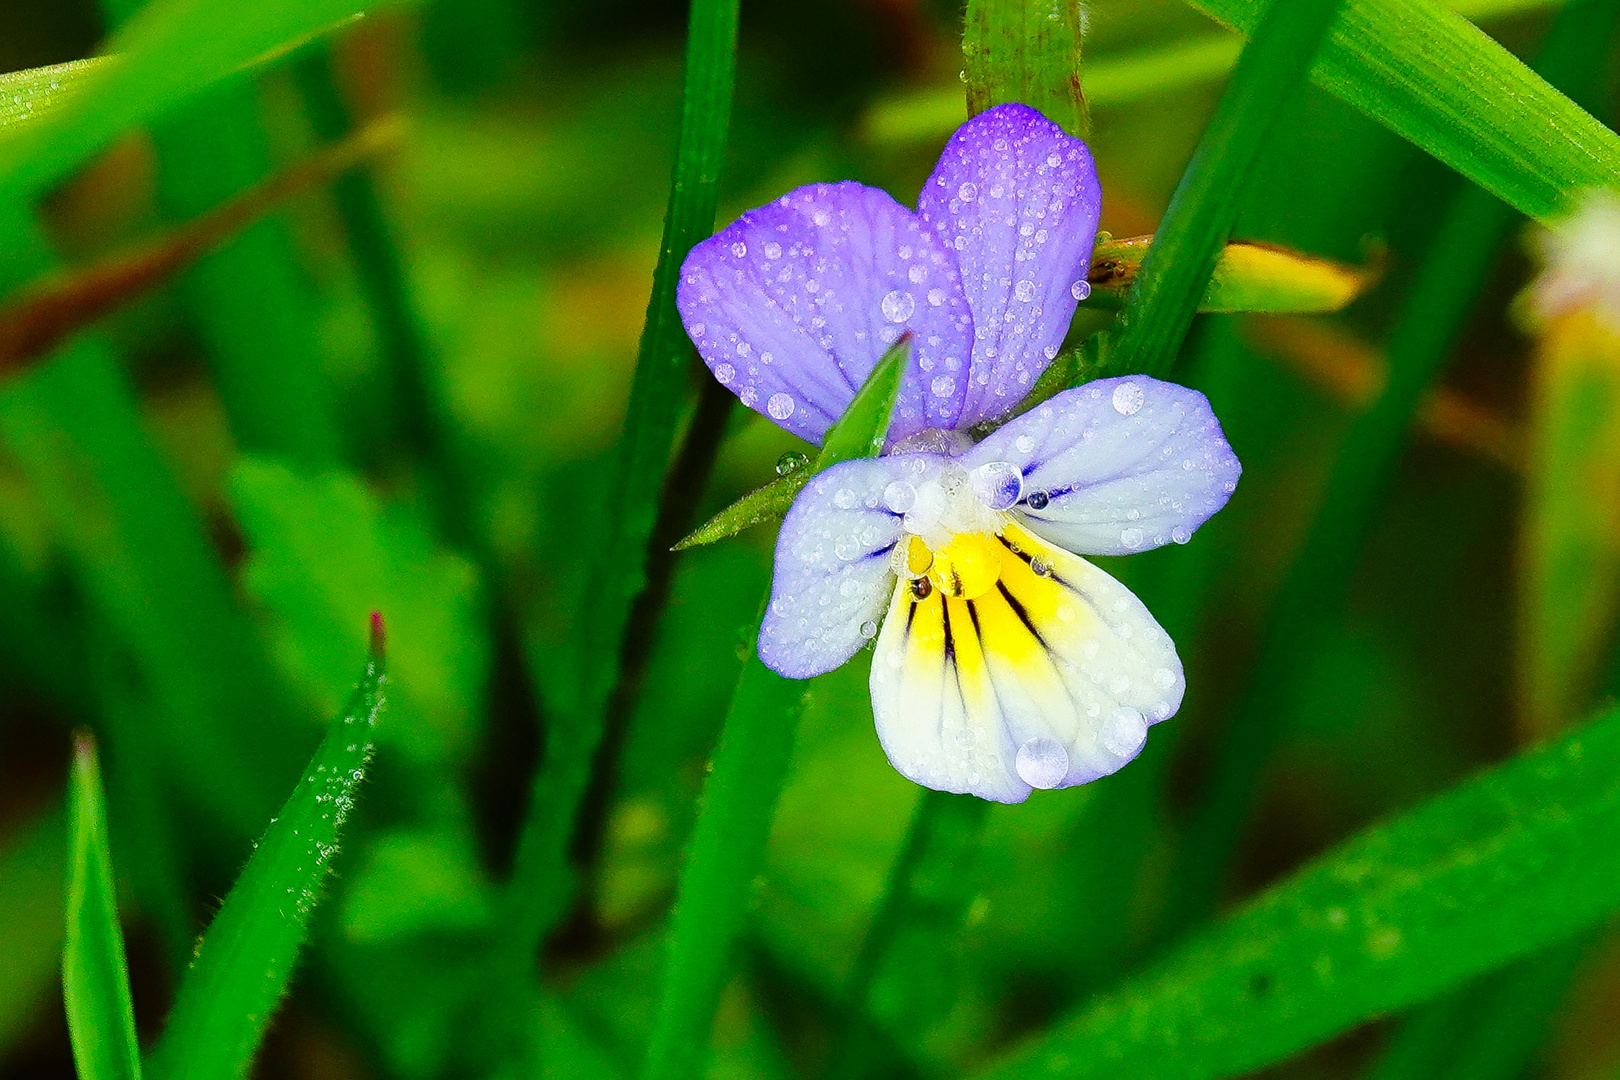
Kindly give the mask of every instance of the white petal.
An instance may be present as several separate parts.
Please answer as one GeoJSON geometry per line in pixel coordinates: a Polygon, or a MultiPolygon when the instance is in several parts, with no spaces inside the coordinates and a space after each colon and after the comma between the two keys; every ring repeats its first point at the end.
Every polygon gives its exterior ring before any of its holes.
{"type": "Polygon", "coordinates": [[[907,582],[898,586],[873,659],[871,689],[879,740],[898,771],[924,786],[1006,802],[1022,802],[1034,787],[1068,787],[1115,772],[1141,750],[1148,726],[1173,715],[1181,701],[1185,681],[1173,643],[1135,596],[1103,571],[1012,524],[998,541],[1004,554],[1001,579],[993,590],[975,599],[943,598],[936,589],[919,599],[907,582]]]}

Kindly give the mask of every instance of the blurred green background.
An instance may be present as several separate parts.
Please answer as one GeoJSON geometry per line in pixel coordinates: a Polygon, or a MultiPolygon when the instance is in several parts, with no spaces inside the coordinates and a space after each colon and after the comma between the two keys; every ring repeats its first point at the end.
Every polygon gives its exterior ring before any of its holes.
{"type": "MultiPolygon", "coordinates": [[[[678,119],[685,8],[642,0],[441,0],[413,12],[371,17],[120,142],[48,199],[45,218],[57,249],[84,262],[188,220],[356,125],[403,116],[401,141],[365,172],[301,191],[223,250],[99,324],[93,336],[115,365],[56,359],[0,388],[0,1077],[72,1075],[58,976],[70,730],[89,725],[105,744],[111,830],[141,1032],[158,1031],[192,946],[361,665],[368,610],[389,618],[393,693],[370,778],[296,982],[255,1070],[262,1078],[487,1076],[475,1043],[480,946],[494,931],[552,685],[569,681],[597,515],[615,512],[612,459],[655,263],[678,119]]],[[[1462,180],[1314,86],[1288,103],[1237,233],[1358,264],[1387,248],[1383,278],[1340,316],[1207,316],[1196,326],[1178,375],[1207,391],[1246,470],[1236,497],[1190,545],[1107,563],[1173,631],[1189,671],[1187,704],[1136,765],[1098,784],[946,818],[918,870],[915,902],[876,968],[868,1075],[946,1076],[987,1062],[1154,954],[1180,929],[1170,883],[1178,838],[1255,661],[1258,633],[1418,266],[1462,180]]],[[[1533,346],[1508,309],[1532,271],[1516,232],[1456,345],[1443,392],[1469,423],[1421,425],[1378,512],[1343,608],[1324,599],[1322,641],[1294,659],[1287,722],[1222,891],[1230,903],[1252,894],[1361,827],[1431,796],[1606,700],[1612,625],[1592,615],[1604,659],[1562,717],[1540,717],[1523,701],[1524,447],[1534,441],[1533,346]]],[[[604,766],[574,853],[584,884],[544,950],[540,1027],[557,1077],[633,1073],[656,999],[660,936],[702,779],[768,572],[773,530],[762,528],[678,559],[639,695],[604,766]]],[[[838,1001],[920,793],[887,765],[872,731],[863,657],[816,683],[774,829],[741,972],[721,1007],[713,1076],[822,1076],[842,1031],[838,1001]]],[[[959,84],[961,9],[941,0],[745,1],[736,104],[721,188],[721,223],[797,184],[849,176],[913,199],[950,129],[887,130],[873,117],[959,84]]],[[[1219,77],[1151,86],[1094,108],[1092,141],[1106,194],[1102,226],[1120,237],[1153,231],[1219,93],[1219,77]]],[[[1603,930],[1583,937],[1542,996],[1533,1044],[1507,1076],[1610,1077],[1620,1065],[1620,942],[1603,930]]],[[[117,0],[6,0],[0,72],[91,56],[126,6],[117,0]]],[[[1177,0],[1097,0],[1089,6],[1088,65],[1228,34],[1177,0]]],[[[737,409],[698,508],[707,515],[767,480],[794,439],[737,409]]],[[[1370,1076],[1399,1025],[1393,1017],[1361,1027],[1267,1073],[1281,1077],[1370,1076]]],[[[1550,6],[1521,2],[1481,21],[1490,35],[1527,55],[1548,25],[1550,6]]],[[[1608,64],[1591,106],[1606,119],[1616,91],[1608,64]]]]}

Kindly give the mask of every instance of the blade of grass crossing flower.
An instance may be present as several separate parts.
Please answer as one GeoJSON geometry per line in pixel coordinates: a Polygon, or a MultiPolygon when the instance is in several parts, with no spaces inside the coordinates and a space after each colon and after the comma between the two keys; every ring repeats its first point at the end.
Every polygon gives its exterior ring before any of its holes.
{"type": "MultiPolygon", "coordinates": [[[[743,925],[749,888],[761,865],[775,807],[787,770],[808,684],[777,675],[759,661],[753,635],[704,788],[671,919],[662,988],[649,1046],[641,1071],[642,1080],[690,1080],[702,1074],[708,1054],[709,1038],[721,991],[732,970],[733,951],[743,925]]],[[[881,450],[910,352],[909,340],[902,339],[876,366],[846,412],[825,437],[815,472],[854,458],[874,456],[881,450]]]]}
{"type": "MultiPolygon", "coordinates": [[[[1414,284],[1390,341],[1390,378],[1378,401],[1352,423],[1323,491],[1320,508],[1279,589],[1263,633],[1260,656],[1234,711],[1229,735],[1221,745],[1211,777],[1182,845],[1168,926],[1171,930],[1202,917],[1214,904],[1266,763],[1287,721],[1297,677],[1341,602],[1378,504],[1406,444],[1413,417],[1463,325],[1515,219],[1512,210],[1484,191],[1470,186],[1454,203],[1414,284]]],[[[1549,33],[1541,64],[1559,83],[1584,82],[1604,56],[1620,9],[1618,0],[1575,0],[1560,15],[1549,33]]]]}
{"type": "Polygon", "coordinates": [[[1240,209],[1246,181],[1284,105],[1303,82],[1311,61],[1340,7],[1341,0],[1296,0],[1269,8],[1245,51],[1173,196],[1163,224],[1144,259],[1117,326],[1107,333],[1098,348],[1110,372],[1134,372],[1163,377],[1169,372],[1204,295],[1240,209]]]}
{"type": "Polygon", "coordinates": [[[690,248],[713,232],[719,174],[724,158],[735,74],[739,0],[693,0],[689,17],[681,124],[661,247],[621,437],[616,449],[612,485],[614,504],[593,574],[591,615],[581,634],[579,685],[554,689],[553,704],[560,716],[547,726],[544,760],[536,775],[518,849],[510,892],[522,955],[530,956],[547,928],[562,915],[570,893],[572,876],[567,858],[579,804],[589,786],[591,765],[603,734],[605,710],[618,675],[622,644],[632,603],[643,587],[648,548],[680,418],[688,407],[693,353],[675,306],[678,273],[690,248]]]}
{"type": "Polygon", "coordinates": [[[168,1026],[151,1060],[152,1072],[166,1080],[236,1080],[246,1074],[276,1006],[285,992],[326,877],[371,754],[374,725],[384,705],[384,647],[381,617],[373,614],[370,658],[349,702],[333,722],[290,797],[266,831],[205,934],[193,966],[182,981],[168,1026]]]}
{"type": "Polygon", "coordinates": [[[1081,84],[1082,39],[1086,18],[1082,0],[1052,0],[1048,3],[1030,4],[1023,0],[967,0],[963,46],[968,116],[976,115],[998,104],[1018,102],[1033,106],[1073,136],[1084,138],[1090,130],[1089,112],[1081,84]]]}
{"type": "MultiPolygon", "coordinates": [[[[1620,169],[1620,138],[1463,18],[1430,0],[1346,0],[1344,11],[1311,70],[1314,81],[1531,217],[1544,220],[1566,211],[1570,197],[1583,189],[1610,185],[1620,169]]],[[[1241,32],[1250,33],[1274,5],[1274,0],[1189,0],[1198,9],[1241,32]]]]}
{"type": "Polygon", "coordinates": [[[64,999],[76,1068],[82,1080],[140,1080],[141,1069],[123,938],[118,919],[116,893],[107,838],[105,802],[95,742],[86,732],[77,735],[70,781],[70,854],[65,944],[62,965],[64,999]]]}
{"type": "Polygon", "coordinates": [[[742,497],[675,545],[677,551],[716,542],[768,521],[780,521],[812,474],[802,469],[797,472],[788,473],[742,497]]]}
{"type": "Polygon", "coordinates": [[[1212,1080],[1262,1068],[1371,1018],[1426,1000],[1466,980],[1561,941],[1605,919],[1620,903],[1620,712],[1616,710],[1553,745],[1522,756],[1355,838],[1271,889],[1228,919],[1006,1059],[977,1075],[977,1080],[1061,1076],[1068,1080],[1132,1080],[1173,1076],[1181,1080],[1212,1080]]]}

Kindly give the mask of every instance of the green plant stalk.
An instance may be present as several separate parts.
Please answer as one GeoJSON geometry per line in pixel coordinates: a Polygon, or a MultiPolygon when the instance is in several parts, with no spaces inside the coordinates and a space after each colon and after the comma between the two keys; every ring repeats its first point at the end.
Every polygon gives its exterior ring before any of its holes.
{"type": "Polygon", "coordinates": [[[151,1059],[152,1071],[166,1080],[233,1080],[245,1076],[276,1007],[285,992],[347,818],[371,754],[374,725],[384,705],[384,650],[381,617],[373,614],[370,658],[349,702],[335,719],[293,792],[266,831],[203,938],[195,963],[182,981],[167,1028],[151,1059]]]}
{"type": "Polygon", "coordinates": [[[1165,376],[1173,365],[1242,206],[1245,184],[1284,106],[1304,82],[1310,63],[1340,8],[1340,0],[1296,0],[1270,8],[1257,27],[1172,198],[1163,223],[1145,257],[1117,325],[1102,336],[1098,349],[1108,372],[1165,376]]]}
{"type": "MultiPolygon", "coordinates": [[[[1609,186],[1620,169],[1620,138],[1456,13],[1428,0],[1347,0],[1342,14],[1312,67],[1312,80],[1529,216],[1543,221],[1566,212],[1571,196],[1587,188],[1609,186]]],[[[1198,9],[1242,33],[1251,33],[1274,0],[1188,0],[1198,9]]]]}
{"type": "Polygon", "coordinates": [[[1526,1075],[1565,997],[1591,935],[1582,935],[1489,974],[1425,1006],[1402,1023],[1383,1055],[1367,1073],[1367,1080],[1513,1080],[1526,1075]]]}
{"type": "Polygon", "coordinates": [[[719,172],[723,163],[735,73],[739,0],[693,0],[690,13],[680,133],[662,242],[625,421],[612,469],[610,524],[593,567],[590,612],[582,632],[579,686],[555,688],[555,715],[546,728],[544,758],[533,783],[509,891],[515,953],[526,964],[546,932],[566,910],[573,877],[567,856],[580,803],[588,788],[592,763],[604,730],[605,711],[617,678],[629,611],[644,586],[649,544],[679,422],[690,398],[692,351],[675,305],[678,272],[690,248],[713,232],[719,172]]]}
{"type": "MultiPolygon", "coordinates": [[[[748,651],[704,788],[672,915],[662,989],[641,1080],[689,1080],[703,1073],[712,1023],[744,921],[749,888],[761,864],[776,803],[786,777],[798,722],[802,715],[808,683],[783,677],[764,666],[757,654],[757,631],[749,638],[748,651]]],[[[827,434],[815,466],[816,473],[841,462],[880,454],[910,353],[909,333],[880,360],[844,415],[827,434]]],[[[768,588],[760,608],[770,601],[768,588]]]]}
{"type": "Polygon", "coordinates": [[[1060,1076],[1068,1080],[1133,1080],[1174,1076],[1181,1080],[1213,1080],[1262,1068],[1367,1020],[1424,1001],[1484,972],[1558,943],[1608,917],[1620,903],[1620,719],[1617,709],[1554,744],[1525,754],[1386,823],[1370,828],[1266,892],[1229,918],[977,1077],[981,1080],[1060,1076]]]}
{"type": "Polygon", "coordinates": [[[107,837],[104,797],[95,743],[87,732],[77,735],[70,782],[70,853],[65,942],[62,963],[63,992],[76,1069],[82,1080],[140,1080],[141,1068],[123,937],[117,915],[117,901],[107,837]]]}
{"type": "MultiPolygon", "coordinates": [[[[1467,318],[1517,215],[1508,207],[1479,188],[1469,187],[1455,201],[1411,290],[1389,345],[1390,378],[1383,392],[1370,409],[1353,420],[1325,486],[1318,511],[1278,591],[1262,637],[1259,658],[1232,715],[1231,729],[1220,747],[1208,786],[1186,831],[1167,929],[1173,931],[1205,916],[1215,903],[1266,765],[1294,707],[1296,679],[1342,605],[1354,567],[1407,440],[1414,415],[1467,318]]],[[[1540,66],[1558,83],[1584,82],[1605,53],[1620,6],[1618,0],[1578,0],[1563,10],[1549,33],[1540,66]]]]}
{"type": "Polygon", "coordinates": [[[965,65],[967,115],[974,116],[1000,103],[1019,102],[1035,107],[1070,134],[1084,138],[1090,129],[1089,111],[1081,85],[1082,30],[1086,18],[1081,0],[1057,0],[1044,4],[1030,4],[1022,0],[967,0],[963,46],[965,65]]]}

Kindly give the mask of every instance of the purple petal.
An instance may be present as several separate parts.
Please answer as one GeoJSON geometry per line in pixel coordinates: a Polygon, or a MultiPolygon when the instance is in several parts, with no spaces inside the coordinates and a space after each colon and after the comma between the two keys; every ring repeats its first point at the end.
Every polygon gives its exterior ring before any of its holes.
{"type": "Polygon", "coordinates": [[[962,463],[970,469],[1002,461],[1022,472],[1022,493],[1014,510],[1038,536],[1078,554],[1117,555],[1187,540],[1198,527],[1224,505],[1235,488],[1242,469],[1202,393],[1141,375],[1101,380],[1062,393],[1007,424],[971,450],[962,463]]]}
{"type": "Polygon", "coordinates": [[[787,514],[778,536],[771,600],[759,635],[759,657],[768,667],[789,678],[808,678],[839,667],[875,635],[895,585],[890,554],[903,535],[902,516],[885,506],[885,490],[891,484],[916,474],[918,466],[936,460],[932,455],[904,455],[846,462],[825,470],[806,485],[787,514]]]}
{"type": "Polygon", "coordinates": [[[962,411],[962,427],[1004,415],[1021,400],[1060,348],[1087,278],[1102,198],[1089,149],[1034,109],[1010,103],[989,110],[963,124],[952,137],[919,198],[919,215],[955,252],[975,329],[968,396],[962,411]]]}
{"type": "Polygon", "coordinates": [[[917,217],[880,190],[849,182],[802,187],[756,210],[694,248],[683,265],[677,303],[690,338],[715,376],[746,404],[795,434],[815,443],[844,411],[885,350],[907,329],[914,332],[913,363],[902,388],[890,434],[893,441],[927,427],[957,427],[966,388],[972,324],[951,253],[938,243],[917,217]]]}

